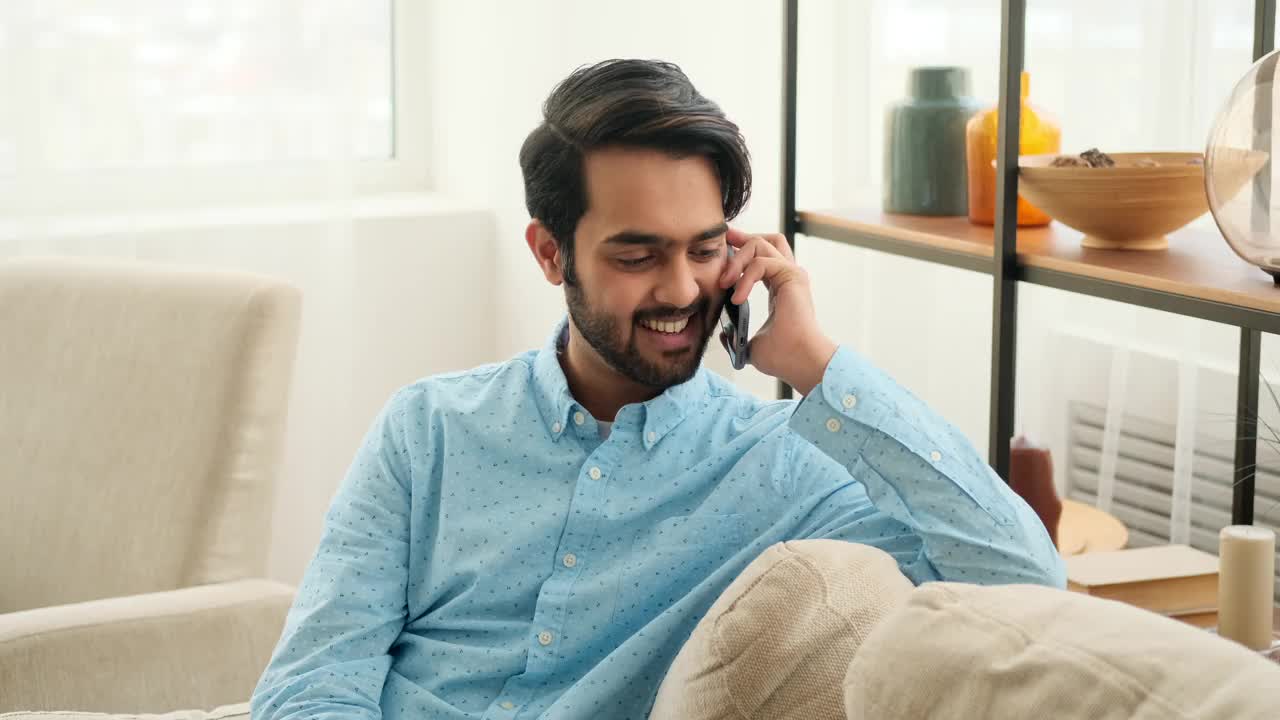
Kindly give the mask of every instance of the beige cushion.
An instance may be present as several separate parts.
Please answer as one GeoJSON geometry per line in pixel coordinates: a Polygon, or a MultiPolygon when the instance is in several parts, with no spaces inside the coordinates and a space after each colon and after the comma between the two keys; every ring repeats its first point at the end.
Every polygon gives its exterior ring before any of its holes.
{"type": "Polygon", "coordinates": [[[675,659],[658,692],[651,718],[694,720],[768,718],[780,720],[821,720],[844,717],[840,685],[848,664],[864,638],[884,615],[904,602],[913,588],[889,555],[872,547],[833,540],[803,540],[780,543],[768,548],[740,574],[711,607],[675,659]]]}
{"type": "Polygon", "coordinates": [[[1059,590],[1030,586],[984,587],[947,583],[921,585],[905,606],[878,625],[858,650],[843,683],[847,718],[1056,718],[1090,720],[1238,720],[1280,717],[1280,668],[1246,649],[1202,630],[1126,605],[1059,590]]]}
{"type": "Polygon", "coordinates": [[[0,613],[261,576],[265,571],[275,475],[279,461],[300,312],[300,295],[295,288],[268,277],[137,262],[57,259],[24,259],[0,262],[0,497],[0,613]]]}
{"type": "Polygon", "coordinates": [[[0,720],[250,720],[250,707],[248,702],[214,708],[212,711],[183,710],[162,714],[113,714],[67,711],[0,713],[0,720]]]}
{"type": "Polygon", "coordinates": [[[293,588],[268,580],[243,581],[0,614],[0,712],[24,710],[88,710],[112,712],[161,712],[177,708],[210,707],[247,700],[269,660],[293,598],[293,588]]]}

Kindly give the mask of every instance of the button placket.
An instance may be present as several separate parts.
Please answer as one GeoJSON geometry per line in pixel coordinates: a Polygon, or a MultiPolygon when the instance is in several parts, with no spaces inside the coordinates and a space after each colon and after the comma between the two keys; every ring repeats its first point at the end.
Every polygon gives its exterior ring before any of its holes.
{"type": "MultiPolygon", "coordinates": [[[[589,453],[579,468],[579,483],[570,502],[566,525],[552,562],[561,569],[547,580],[548,589],[555,587],[549,594],[540,593],[534,619],[536,648],[554,649],[560,638],[557,629],[565,622],[567,609],[575,602],[570,591],[583,572],[588,572],[583,558],[576,553],[580,550],[585,551],[594,535],[598,517],[601,511],[604,486],[598,481],[606,479],[607,469],[616,465],[617,457],[603,445],[589,453]]],[[[546,653],[531,653],[529,660],[532,666],[543,666],[556,660],[546,653]]]]}

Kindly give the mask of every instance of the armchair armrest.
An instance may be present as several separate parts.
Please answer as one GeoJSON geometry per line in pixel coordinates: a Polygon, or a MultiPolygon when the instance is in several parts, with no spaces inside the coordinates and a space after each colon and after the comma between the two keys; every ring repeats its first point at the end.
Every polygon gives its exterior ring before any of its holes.
{"type": "Polygon", "coordinates": [[[0,712],[22,710],[89,710],[101,712],[165,712],[181,708],[208,708],[247,701],[268,661],[282,630],[295,591],[289,586],[266,580],[243,580],[162,592],[114,598],[0,614],[0,712]]]}

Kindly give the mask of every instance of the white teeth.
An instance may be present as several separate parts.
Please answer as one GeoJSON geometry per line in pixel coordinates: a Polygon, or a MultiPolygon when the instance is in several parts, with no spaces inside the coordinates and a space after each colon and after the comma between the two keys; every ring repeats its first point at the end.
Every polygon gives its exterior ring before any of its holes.
{"type": "Polygon", "coordinates": [[[682,332],[689,322],[689,317],[678,321],[667,321],[663,322],[643,320],[639,322],[643,326],[656,331],[672,334],[682,332]]]}

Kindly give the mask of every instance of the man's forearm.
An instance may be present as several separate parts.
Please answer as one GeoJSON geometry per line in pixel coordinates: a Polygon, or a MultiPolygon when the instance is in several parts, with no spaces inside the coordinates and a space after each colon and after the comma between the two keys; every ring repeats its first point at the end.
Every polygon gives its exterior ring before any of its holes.
{"type": "Polygon", "coordinates": [[[922,540],[924,555],[937,577],[913,577],[993,584],[1024,582],[1064,587],[1064,566],[1037,515],[995,475],[961,434],[897,384],[845,347],[834,354],[821,382],[797,408],[791,422],[792,429],[846,469],[852,477],[862,483],[875,508],[910,529],[922,540]]]}

